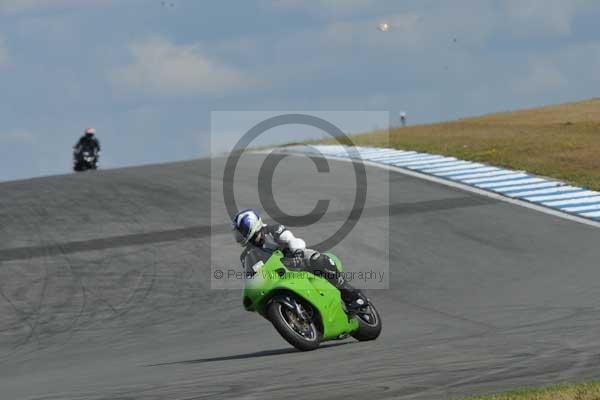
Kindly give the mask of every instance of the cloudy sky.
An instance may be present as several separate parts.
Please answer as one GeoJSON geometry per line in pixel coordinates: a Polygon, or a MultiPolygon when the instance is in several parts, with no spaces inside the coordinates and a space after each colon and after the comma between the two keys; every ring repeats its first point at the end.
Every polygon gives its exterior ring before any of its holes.
{"type": "MultiPolygon", "coordinates": [[[[235,110],[258,111],[283,110],[384,110],[396,115],[404,109],[411,123],[425,123],[489,112],[594,97],[600,94],[600,2],[592,0],[435,0],[338,0],[274,0],[209,2],[189,0],[0,0],[0,180],[70,172],[71,147],[85,126],[96,126],[104,148],[103,167],[109,167],[187,159],[209,154],[211,111],[235,110]],[[391,28],[385,34],[377,29],[379,22],[387,22],[391,28]]],[[[360,124],[347,129],[363,130],[360,124]]]]}

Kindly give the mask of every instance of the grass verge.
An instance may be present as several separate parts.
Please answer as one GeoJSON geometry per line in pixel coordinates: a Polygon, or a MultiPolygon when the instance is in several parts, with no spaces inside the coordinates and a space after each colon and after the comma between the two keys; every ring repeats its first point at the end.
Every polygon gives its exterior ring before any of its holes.
{"type": "Polygon", "coordinates": [[[600,400],[600,381],[576,384],[568,384],[551,386],[543,388],[530,389],[526,389],[486,396],[479,396],[463,398],[461,400],[600,400]]]}
{"type": "MultiPolygon", "coordinates": [[[[351,136],[356,145],[374,146],[382,146],[454,156],[466,160],[485,162],[493,165],[528,171],[539,175],[552,177],[595,190],[600,190],[600,99],[593,99],[578,102],[510,112],[500,113],[436,124],[411,126],[393,129],[389,132],[372,132],[351,136]]],[[[320,143],[333,142],[329,140],[320,143]]]]}

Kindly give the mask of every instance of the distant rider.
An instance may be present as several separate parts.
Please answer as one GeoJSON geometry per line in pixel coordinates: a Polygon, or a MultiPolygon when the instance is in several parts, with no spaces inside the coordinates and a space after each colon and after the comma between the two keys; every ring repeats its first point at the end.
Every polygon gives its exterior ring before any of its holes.
{"type": "Polygon", "coordinates": [[[100,143],[95,135],[96,131],[94,128],[88,128],[84,130],[84,135],[80,137],[78,141],[74,147],[76,155],[83,149],[92,149],[97,157],[100,151],[100,143]]]}
{"type": "Polygon", "coordinates": [[[241,256],[242,262],[247,252],[254,246],[270,252],[281,250],[284,254],[286,265],[314,273],[325,278],[341,292],[342,299],[349,309],[358,309],[367,304],[366,298],[361,291],[348,284],[338,271],[333,260],[326,255],[314,250],[306,248],[305,241],[296,237],[283,225],[278,224],[270,225],[264,224],[256,211],[251,209],[245,209],[237,213],[233,219],[234,237],[245,249],[241,256]]]}

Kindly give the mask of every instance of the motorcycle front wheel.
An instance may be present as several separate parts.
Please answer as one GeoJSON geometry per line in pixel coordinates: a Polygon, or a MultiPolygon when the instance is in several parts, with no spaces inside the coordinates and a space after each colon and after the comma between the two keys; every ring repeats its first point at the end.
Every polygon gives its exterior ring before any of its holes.
{"type": "MultiPolygon", "coordinates": [[[[309,351],[318,348],[320,343],[320,333],[314,321],[315,320],[307,320],[301,316],[296,308],[289,307],[290,300],[295,303],[295,300],[287,298],[285,301],[276,299],[272,301],[267,310],[267,317],[281,336],[290,344],[299,350],[304,351],[309,351]]],[[[299,305],[300,311],[304,312],[302,305],[299,305]]]]}

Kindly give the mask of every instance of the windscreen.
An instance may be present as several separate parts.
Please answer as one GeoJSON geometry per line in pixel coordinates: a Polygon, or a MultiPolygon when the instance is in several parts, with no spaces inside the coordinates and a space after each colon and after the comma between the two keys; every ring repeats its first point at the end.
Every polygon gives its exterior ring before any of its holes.
{"type": "Polygon", "coordinates": [[[260,248],[254,247],[246,251],[244,256],[242,260],[242,265],[244,269],[246,276],[250,276],[254,275],[256,271],[252,269],[257,263],[261,262],[266,263],[269,258],[271,257],[272,253],[268,251],[264,250],[260,248]]]}

